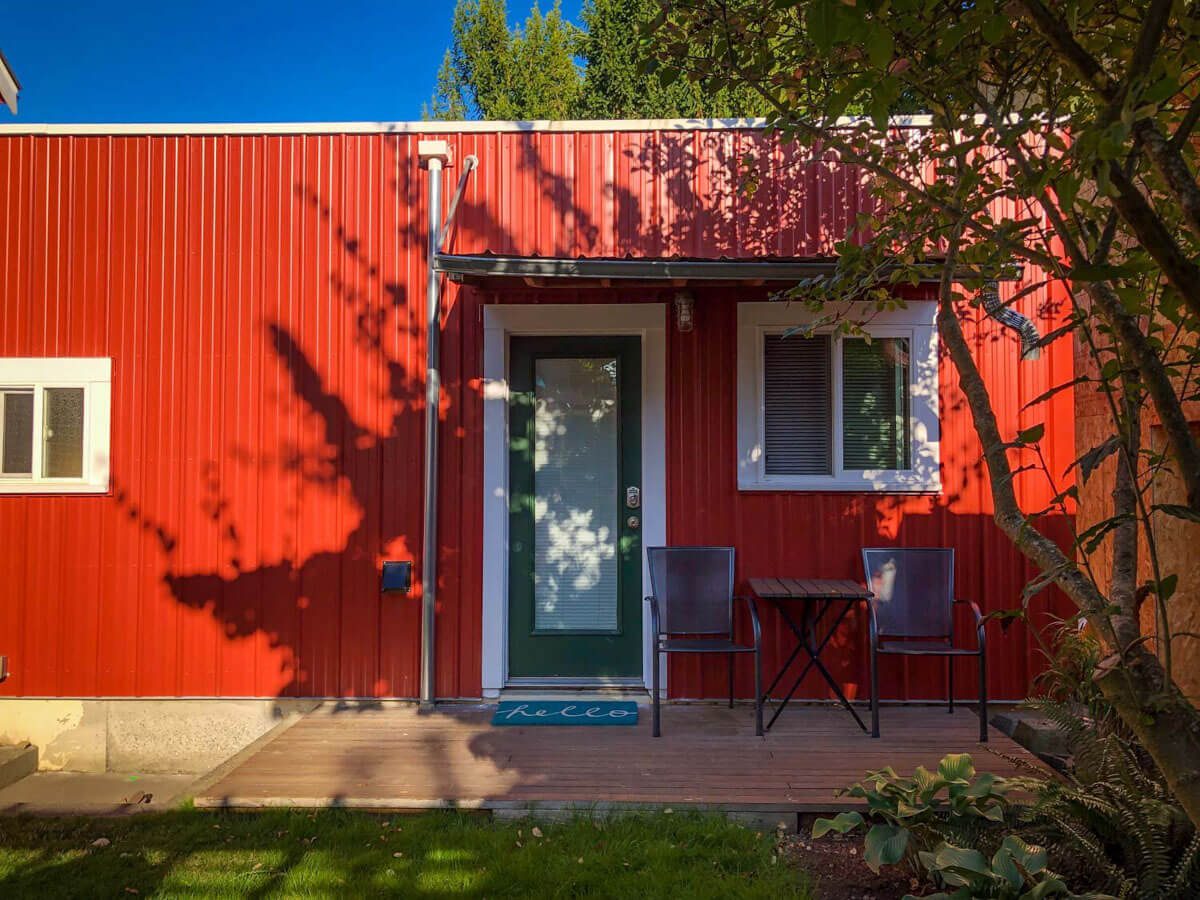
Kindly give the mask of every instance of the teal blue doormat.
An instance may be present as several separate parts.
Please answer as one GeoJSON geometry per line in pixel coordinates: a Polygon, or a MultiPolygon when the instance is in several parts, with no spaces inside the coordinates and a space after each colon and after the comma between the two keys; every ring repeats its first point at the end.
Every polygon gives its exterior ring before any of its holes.
{"type": "Polygon", "coordinates": [[[500,701],[491,723],[496,726],[549,726],[583,725],[590,726],[617,725],[636,725],[638,720],[638,708],[636,703],[631,701],[500,701]]]}

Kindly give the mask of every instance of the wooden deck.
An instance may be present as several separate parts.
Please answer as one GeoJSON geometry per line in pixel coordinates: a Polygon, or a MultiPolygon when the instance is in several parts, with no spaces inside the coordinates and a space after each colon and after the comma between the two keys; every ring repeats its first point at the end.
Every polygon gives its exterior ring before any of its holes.
{"type": "Polygon", "coordinates": [[[977,743],[978,720],[969,709],[950,714],[938,707],[884,708],[881,740],[865,736],[842,709],[808,706],[789,707],[765,738],[754,737],[751,709],[701,705],[671,705],[663,708],[663,738],[652,739],[646,707],[635,727],[491,727],[492,708],[482,705],[446,705],[428,714],[409,706],[346,710],[321,707],[255,751],[195,798],[197,807],[338,806],[383,810],[441,808],[508,810],[648,806],[695,807],[768,812],[815,812],[854,807],[851,801],[835,798],[836,789],[860,779],[869,770],[890,765],[902,774],[920,764],[932,769],[946,752],[971,752],[978,769],[1011,776],[1018,769],[1005,755],[1040,765],[1030,754],[993,728],[988,745],[977,743]]]}

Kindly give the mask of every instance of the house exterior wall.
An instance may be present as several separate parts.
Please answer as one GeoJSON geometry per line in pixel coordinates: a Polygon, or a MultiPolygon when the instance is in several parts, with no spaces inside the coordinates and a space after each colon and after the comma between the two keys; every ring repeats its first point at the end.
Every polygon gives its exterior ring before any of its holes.
{"type": "MultiPolygon", "coordinates": [[[[382,559],[420,559],[424,351],[424,176],[415,159],[418,138],[438,137],[481,159],[460,208],[454,251],[552,255],[810,256],[830,252],[864,202],[858,174],[825,161],[799,166],[799,149],[779,148],[754,130],[683,130],[164,136],[0,136],[0,356],[107,356],[113,359],[111,492],[95,496],[0,496],[0,649],[14,673],[0,688],[6,697],[413,697],[418,692],[419,594],[380,596],[377,573],[382,559]],[[774,173],[750,200],[737,192],[736,162],[748,153],[761,155],[774,173]]],[[[857,549],[867,543],[947,544],[958,548],[960,593],[990,610],[1017,605],[1030,571],[993,524],[980,450],[949,364],[941,370],[943,492],[938,497],[736,491],[736,301],[765,298],[763,289],[699,289],[695,332],[668,331],[667,516],[671,543],[734,543],[740,574],[858,575],[857,549]]],[[[438,696],[478,697],[481,680],[482,304],[492,302],[628,302],[670,299],[660,290],[498,292],[448,285],[445,297],[439,529],[438,696]]],[[[1020,365],[1015,338],[973,312],[966,323],[1007,434],[1044,420],[1051,470],[1062,473],[1074,455],[1070,394],[1028,411],[1021,405],[1072,375],[1069,348],[1020,365]]],[[[993,636],[991,691],[997,697],[1023,696],[1038,662],[1030,637],[1017,625],[993,636]]],[[[919,661],[884,673],[897,698],[938,697],[945,683],[938,665],[919,661]]],[[[861,696],[865,670],[861,620],[835,637],[834,672],[861,696]]],[[[679,698],[721,694],[724,674],[673,660],[669,690],[679,698]]],[[[1053,294],[1043,289],[1019,301],[1045,331],[1062,319],[1053,294]]],[[[767,615],[768,672],[791,647],[779,621],[767,615]]],[[[1035,507],[1054,493],[1032,473],[1018,476],[1019,491],[1035,507]]]]}
{"type": "MultiPolygon", "coordinates": [[[[1169,629],[1172,635],[1171,677],[1190,702],[1200,706],[1200,642],[1191,636],[1200,633],[1200,562],[1194,549],[1200,545],[1200,525],[1157,511],[1150,516],[1159,568],[1164,575],[1177,574],[1179,583],[1168,604],[1169,629]]],[[[1079,457],[1103,442],[1116,431],[1105,395],[1096,389],[1100,368],[1085,346],[1075,343],[1076,375],[1090,379],[1075,388],[1076,429],[1076,452],[1079,457]]],[[[1113,455],[1099,465],[1086,483],[1080,479],[1077,526],[1081,533],[1113,515],[1113,499],[1118,459],[1113,455]]],[[[1176,470],[1165,466],[1156,476],[1147,496],[1150,506],[1178,504],[1186,506],[1186,489],[1176,470]]],[[[1169,446],[1153,405],[1148,404],[1143,408],[1141,443],[1144,448],[1169,456],[1169,446]]],[[[1097,545],[1087,559],[1103,590],[1109,590],[1113,562],[1112,539],[1108,534],[1097,545]]],[[[1159,639],[1160,627],[1157,604],[1146,601],[1139,610],[1142,633],[1159,639]]],[[[1138,562],[1138,579],[1141,584],[1154,579],[1149,544],[1143,531],[1138,562]]],[[[1194,434],[1200,435],[1200,402],[1185,402],[1182,409],[1194,434]]]]}

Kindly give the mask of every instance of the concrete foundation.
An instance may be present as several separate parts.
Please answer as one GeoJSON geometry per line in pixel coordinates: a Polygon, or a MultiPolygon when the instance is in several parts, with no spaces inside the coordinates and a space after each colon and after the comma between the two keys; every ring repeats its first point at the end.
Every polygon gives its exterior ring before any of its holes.
{"type": "Polygon", "coordinates": [[[10,745],[0,744],[0,790],[23,779],[37,769],[37,748],[28,742],[10,745]]]}
{"type": "Polygon", "coordinates": [[[0,744],[30,743],[38,747],[40,771],[91,772],[120,772],[153,774],[200,773],[211,769],[288,717],[299,716],[319,706],[320,700],[130,699],[22,699],[0,699],[0,744]]]}

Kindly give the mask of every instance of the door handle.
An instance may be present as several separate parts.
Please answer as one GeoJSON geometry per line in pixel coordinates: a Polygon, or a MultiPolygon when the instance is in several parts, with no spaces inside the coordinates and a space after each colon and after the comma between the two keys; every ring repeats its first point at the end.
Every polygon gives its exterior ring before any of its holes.
{"type": "Polygon", "coordinates": [[[632,515],[627,518],[626,523],[631,530],[638,530],[640,527],[640,519],[637,515],[632,515]]]}

